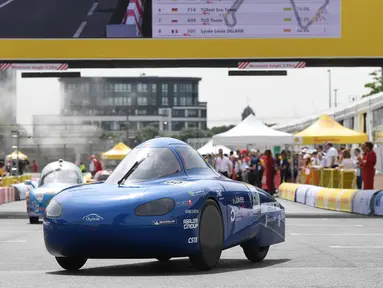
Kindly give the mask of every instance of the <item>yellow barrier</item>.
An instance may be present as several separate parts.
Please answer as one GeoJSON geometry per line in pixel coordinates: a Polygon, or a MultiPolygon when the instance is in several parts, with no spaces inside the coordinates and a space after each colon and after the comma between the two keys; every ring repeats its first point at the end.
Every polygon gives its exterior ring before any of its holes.
{"type": "Polygon", "coordinates": [[[324,188],[318,192],[316,196],[315,203],[316,201],[316,207],[318,208],[327,209],[328,203],[328,197],[332,192],[332,191],[336,189],[332,189],[324,188]]]}
{"type": "Polygon", "coordinates": [[[342,189],[332,189],[324,188],[323,190],[319,191],[316,197],[316,207],[319,208],[331,210],[336,211],[348,212],[352,212],[352,202],[354,197],[358,190],[342,189]]]}
{"type": "Polygon", "coordinates": [[[292,201],[295,201],[295,197],[296,189],[301,186],[300,184],[290,183],[284,183],[279,186],[279,196],[280,198],[292,201]]]}
{"type": "Polygon", "coordinates": [[[23,183],[26,181],[24,180],[30,180],[32,179],[32,175],[30,174],[23,174],[25,175],[17,176],[11,176],[3,177],[0,181],[0,187],[9,187],[14,184],[23,183]]]}
{"type": "Polygon", "coordinates": [[[316,186],[320,186],[325,188],[344,189],[354,189],[357,187],[356,182],[357,176],[356,171],[352,170],[327,169],[326,169],[311,168],[309,178],[305,171],[301,171],[299,178],[299,184],[307,184],[316,186]]]}

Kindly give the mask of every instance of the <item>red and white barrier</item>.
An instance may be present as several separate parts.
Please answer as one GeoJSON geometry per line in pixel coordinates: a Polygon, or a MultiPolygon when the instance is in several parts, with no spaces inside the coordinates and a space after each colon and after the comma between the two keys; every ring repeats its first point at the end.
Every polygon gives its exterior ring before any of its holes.
{"type": "Polygon", "coordinates": [[[14,187],[0,187],[0,204],[8,203],[10,202],[14,202],[15,200],[15,191],[14,187]]]}
{"type": "Polygon", "coordinates": [[[126,10],[125,15],[122,21],[122,24],[129,25],[134,25],[136,26],[137,36],[142,36],[143,34],[143,25],[144,11],[143,0],[130,0],[130,2],[126,10]]]}

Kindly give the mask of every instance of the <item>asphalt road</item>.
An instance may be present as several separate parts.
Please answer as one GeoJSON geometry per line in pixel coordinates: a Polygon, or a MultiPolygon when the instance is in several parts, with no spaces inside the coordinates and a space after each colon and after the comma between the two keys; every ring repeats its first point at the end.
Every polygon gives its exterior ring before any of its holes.
{"type": "Polygon", "coordinates": [[[115,8],[116,8],[118,0],[51,0],[47,1],[43,0],[0,0],[0,38],[104,38],[106,26],[111,18],[115,8]]]}
{"type": "MultiPolygon", "coordinates": [[[[382,287],[383,279],[383,245],[381,240],[383,235],[383,219],[371,218],[335,218],[326,213],[322,216],[307,218],[307,212],[300,217],[287,218],[286,242],[272,247],[266,260],[260,264],[253,264],[247,261],[241,249],[236,247],[223,252],[222,259],[216,269],[206,273],[196,272],[187,259],[172,259],[169,263],[161,264],[154,260],[89,260],[82,270],[76,274],[65,273],[46,251],[43,243],[42,226],[27,224],[27,219],[0,219],[0,287],[8,288],[43,287],[90,287],[94,288],[109,287],[178,287],[216,287],[309,288],[382,287]]],[[[287,215],[303,213],[301,205],[288,202],[287,215]]]]}

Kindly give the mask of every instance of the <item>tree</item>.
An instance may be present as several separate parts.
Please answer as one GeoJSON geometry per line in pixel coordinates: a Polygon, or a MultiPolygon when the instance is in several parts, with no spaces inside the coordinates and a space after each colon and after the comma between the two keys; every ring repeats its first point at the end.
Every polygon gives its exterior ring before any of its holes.
{"type": "Polygon", "coordinates": [[[178,135],[174,135],[173,137],[183,141],[187,141],[187,139],[194,138],[208,138],[213,136],[213,134],[211,131],[207,130],[201,130],[197,128],[189,128],[181,131],[178,135]]]}
{"type": "Polygon", "coordinates": [[[136,138],[139,142],[143,142],[150,139],[154,138],[157,136],[159,136],[159,130],[152,126],[147,126],[140,130],[136,138]]]}
{"type": "Polygon", "coordinates": [[[223,126],[212,127],[210,130],[211,131],[213,135],[226,132],[227,131],[233,128],[234,127],[236,126],[234,125],[230,125],[226,126],[227,125],[223,126]]]}
{"type": "Polygon", "coordinates": [[[368,75],[372,76],[372,82],[370,82],[364,85],[364,87],[370,89],[370,92],[367,94],[363,95],[363,97],[367,97],[383,92],[383,81],[382,77],[381,72],[380,70],[377,70],[373,72],[368,75]]]}
{"type": "Polygon", "coordinates": [[[242,120],[246,119],[249,115],[254,115],[255,117],[255,112],[253,110],[250,106],[248,106],[243,110],[242,115],[242,120]]]}

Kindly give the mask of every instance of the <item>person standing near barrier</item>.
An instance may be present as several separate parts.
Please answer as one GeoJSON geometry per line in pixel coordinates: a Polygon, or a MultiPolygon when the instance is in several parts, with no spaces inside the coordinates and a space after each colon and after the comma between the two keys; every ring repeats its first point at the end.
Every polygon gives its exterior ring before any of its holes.
{"type": "Polygon", "coordinates": [[[357,185],[358,189],[362,189],[362,165],[361,165],[363,161],[363,157],[361,155],[361,150],[358,148],[357,147],[354,151],[355,161],[355,167],[357,170],[357,185]]]}
{"type": "Polygon", "coordinates": [[[283,183],[288,182],[288,176],[290,172],[290,164],[288,160],[286,151],[282,151],[281,156],[280,165],[281,183],[283,183]]]}
{"type": "Polygon", "coordinates": [[[274,194],[274,179],[275,169],[274,158],[273,158],[271,150],[266,150],[265,153],[265,160],[266,178],[267,192],[272,195],[274,194]]]}
{"type": "Polygon", "coordinates": [[[214,164],[216,171],[217,171],[224,176],[230,178],[231,173],[233,165],[232,164],[228,157],[224,156],[223,151],[224,150],[220,149],[219,150],[218,156],[214,164]]]}
{"type": "Polygon", "coordinates": [[[363,189],[366,190],[373,190],[374,188],[375,167],[376,163],[376,154],[373,149],[373,143],[371,142],[366,142],[363,146],[364,155],[362,165],[362,169],[363,189]]]}
{"type": "Polygon", "coordinates": [[[330,143],[326,143],[326,147],[327,151],[326,156],[326,168],[335,168],[339,165],[337,163],[338,155],[338,151],[334,148],[332,143],[328,142],[330,143]]]}

